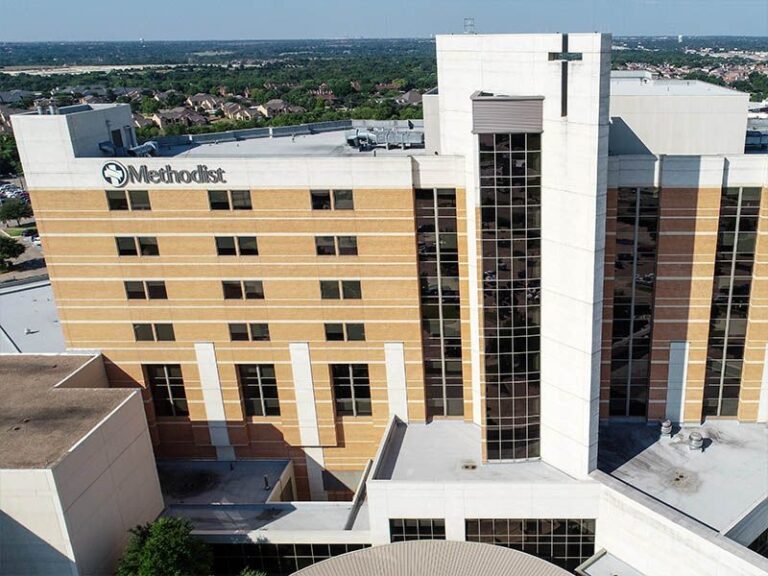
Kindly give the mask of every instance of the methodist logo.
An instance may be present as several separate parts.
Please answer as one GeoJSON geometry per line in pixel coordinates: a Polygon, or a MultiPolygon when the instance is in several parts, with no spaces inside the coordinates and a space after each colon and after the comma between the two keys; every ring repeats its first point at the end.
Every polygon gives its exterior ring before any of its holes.
{"type": "Polygon", "coordinates": [[[199,165],[193,170],[175,170],[170,165],[157,169],[150,169],[147,165],[131,166],[127,167],[116,161],[110,161],[105,163],[102,169],[102,176],[107,183],[114,187],[120,188],[129,183],[134,184],[221,184],[226,183],[225,170],[221,168],[215,169],[209,169],[207,165],[199,165]]]}
{"type": "Polygon", "coordinates": [[[115,187],[122,187],[128,182],[128,173],[125,167],[121,164],[117,162],[112,161],[105,164],[102,169],[102,175],[106,182],[115,187]]]}

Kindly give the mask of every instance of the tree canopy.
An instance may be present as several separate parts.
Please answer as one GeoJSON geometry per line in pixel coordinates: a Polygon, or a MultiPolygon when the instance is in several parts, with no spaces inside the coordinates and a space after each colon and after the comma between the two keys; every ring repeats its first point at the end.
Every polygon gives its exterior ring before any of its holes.
{"type": "Polygon", "coordinates": [[[118,565],[117,576],[208,576],[211,572],[213,559],[209,546],[191,534],[192,526],[188,520],[170,517],[162,517],[154,522],[132,529],[130,540],[118,565]]]}
{"type": "Polygon", "coordinates": [[[15,198],[11,198],[4,201],[2,205],[0,205],[0,221],[7,222],[10,220],[16,220],[19,226],[21,218],[28,218],[33,216],[31,205],[26,201],[15,198]]]}
{"type": "Polygon", "coordinates": [[[10,262],[7,262],[20,256],[25,252],[25,248],[21,243],[14,239],[0,234],[0,268],[6,268],[10,262]]]}

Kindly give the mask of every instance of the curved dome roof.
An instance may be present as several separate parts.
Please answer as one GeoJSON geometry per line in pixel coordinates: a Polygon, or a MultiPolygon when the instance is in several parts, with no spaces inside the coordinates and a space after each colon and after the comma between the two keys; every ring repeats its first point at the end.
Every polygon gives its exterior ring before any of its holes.
{"type": "Polygon", "coordinates": [[[487,544],[457,541],[423,540],[398,543],[369,548],[338,556],[318,563],[294,573],[295,576],[466,576],[471,574],[481,576],[571,576],[568,572],[550,563],[519,551],[487,544]]]}

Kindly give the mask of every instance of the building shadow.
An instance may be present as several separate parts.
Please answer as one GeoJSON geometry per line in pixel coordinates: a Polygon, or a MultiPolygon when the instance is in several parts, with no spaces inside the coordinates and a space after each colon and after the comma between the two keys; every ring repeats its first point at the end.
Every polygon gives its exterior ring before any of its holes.
{"type": "Polygon", "coordinates": [[[0,509],[0,576],[18,576],[42,574],[77,574],[76,565],[72,560],[57,550],[42,538],[21,524],[0,509]]]}

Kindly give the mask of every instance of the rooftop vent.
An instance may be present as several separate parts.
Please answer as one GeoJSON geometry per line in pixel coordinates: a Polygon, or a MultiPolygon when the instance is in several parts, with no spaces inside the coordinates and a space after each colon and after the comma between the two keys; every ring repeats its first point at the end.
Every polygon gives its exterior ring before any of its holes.
{"type": "Polygon", "coordinates": [[[463,461],[461,464],[461,469],[464,470],[474,470],[478,467],[476,462],[471,460],[466,460],[468,461],[463,461]]]}
{"type": "Polygon", "coordinates": [[[702,435],[698,432],[692,432],[689,436],[688,445],[690,450],[703,450],[703,439],[702,435]]]}

